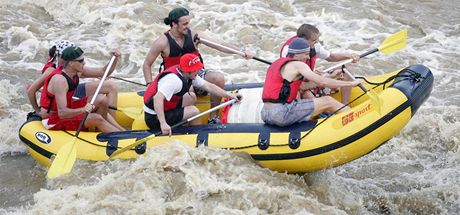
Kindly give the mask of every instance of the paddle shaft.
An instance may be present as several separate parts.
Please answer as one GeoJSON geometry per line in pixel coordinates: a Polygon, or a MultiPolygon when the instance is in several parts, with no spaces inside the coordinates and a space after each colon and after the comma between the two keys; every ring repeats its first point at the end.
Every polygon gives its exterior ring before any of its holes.
{"type": "Polygon", "coordinates": [[[235,99],[231,99],[233,100],[230,100],[221,104],[210,109],[194,116],[180,122],[172,126],[171,129],[182,125],[188,122],[192,121],[205,115],[209,113],[219,109],[228,105],[232,104],[237,101],[235,99]]]}
{"type": "MultiPolygon", "coordinates": [[[[185,124],[201,117],[209,113],[236,102],[235,98],[219,105],[205,111],[189,118],[181,121],[182,122],[177,123],[172,126],[171,125],[171,129],[176,128],[185,124]]],[[[161,134],[162,132],[160,131],[156,133],[155,132],[155,136],[157,136],[161,134]]]]}
{"type": "MultiPolygon", "coordinates": [[[[199,38],[197,39],[203,42],[210,44],[226,50],[231,52],[235,54],[242,55],[240,56],[246,57],[246,54],[244,52],[237,50],[236,49],[225,46],[222,45],[205,39],[199,38]]],[[[269,65],[273,63],[268,61],[267,61],[263,59],[253,56],[252,59],[257,60],[257,61],[265,63],[269,65]]]]}
{"type": "MultiPolygon", "coordinates": [[[[350,73],[346,67],[345,67],[342,69],[344,73],[350,77],[353,81],[356,81],[355,77],[350,73]]],[[[361,82],[358,86],[366,93],[368,92],[368,91],[361,82]]]]}
{"type": "MultiPolygon", "coordinates": [[[[105,80],[112,65],[116,58],[117,57],[113,56],[112,57],[109,63],[109,64],[106,69],[102,78],[95,92],[95,93],[90,102],[91,105],[93,105],[101,88],[103,83],[105,80]]],[[[74,137],[77,138],[87,118],[89,114],[89,112],[85,112],[85,114],[78,128],[76,133],[75,133],[74,137]]]]}
{"type": "Polygon", "coordinates": [[[116,107],[109,105],[108,107],[109,109],[118,111],[120,110],[116,107]]]}
{"type": "MultiPolygon", "coordinates": [[[[81,130],[89,114],[90,113],[86,112],[74,136],[71,144],[64,144],[59,150],[56,154],[56,156],[51,164],[50,168],[48,170],[47,177],[51,179],[52,178],[57,177],[70,172],[72,169],[76,159],[76,141],[81,130]]],[[[116,57],[112,56],[109,64],[100,82],[90,103],[92,105],[93,105],[97,96],[98,95],[102,85],[107,76],[110,69],[116,57]]]]}
{"type": "MultiPolygon", "coordinates": [[[[328,68],[323,71],[323,73],[331,72],[332,71],[338,68],[339,68],[344,65],[352,62],[353,60],[354,59],[350,59],[343,61],[338,64],[328,68]]],[[[375,53],[379,51],[379,49],[375,48],[373,49],[368,51],[364,53],[359,56],[361,58],[363,58],[371,54],[375,53]]]]}
{"type": "Polygon", "coordinates": [[[132,81],[118,77],[112,76],[110,77],[112,78],[123,81],[134,84],[146,87],[148,85],[140,83],[132,81]]]}
{"type": "MultiPolygon", "coordinates": [[[[388,54],[401,49],[405,47],[406,46],[407,34],[407,29],[404,29],[386,38],[379,47],[380,48],[374,48],[360,55],[360,58],[363,58],[371,54],[375,53],[379,51],[385,54],[388,54]]],[[[335,69],[340,67],[345,64],[349,63],[353,61],[354,60],[350,59],[329,68],[323,71],[323,73],[329,72],[335,69]]]]}
{"type": "MultiPolygon", "coordinates": [[[[234,99],[228,101],[208,110],[182,121],[170,127],[172,129],[182,125],[186,123],[194,120],[207,114],[211,112],[219,109],[235,102],[237,101],[234,99]]],[[[114,153],[109,156],[111,158],[115,157],[115,156],[124,152],[145,142],[161,134],[162,133],[160,130],[159,132],[138,140],[131,144],[114,152],[114,153]]]]}

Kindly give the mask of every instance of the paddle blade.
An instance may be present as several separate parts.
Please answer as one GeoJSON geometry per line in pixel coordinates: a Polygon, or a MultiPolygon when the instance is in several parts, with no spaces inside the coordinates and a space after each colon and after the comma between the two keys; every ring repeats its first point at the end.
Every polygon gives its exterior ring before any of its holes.
{"type": "Polygon", "coordinates": [[[407,37],[408,30],[406,29],[404,29],[390,36],[384,40],[378,49],[381,52],[385,54],[388,54],[399,50],[405,47],[406,47],[407,37]]]}
{"type": "Polygon", "coordinates": [[[374,108],[380,116],[381,114],[381,104],[378,94],[377,95],[374,91],[370,90],[366,92],[368,93],[367,94],[370,98],[372,105],[376,108],[374,108]]]}
{"type": "Polygon", "coordinates": [[[140,108],[132,107],[128,107],[126,108],[118,108],[118,110],[122,112],[128,116],[129,118],[136,119],[142,114],[142,110],[140,108]]]}
{"type": "Polygon", "coordinates": [[[76,150],[77,152],[75,145],[76,139],[75,137],[73,143],[64,145],[58,152],[51,165],[46,176],[50,179],[69,173],[71,171],[74,164],[76,160],[76,150]]]}
{"type": "Polygon", "coordinates": [[[112,159],[116,157],[118,155],[139,145],[145,142],[154,138],[155,136],[155,134],[153,134],[151,135],[146,137],[138,140],[131,144],[114,152],[114,153],[109,156],[110,159],[112,159]]]}

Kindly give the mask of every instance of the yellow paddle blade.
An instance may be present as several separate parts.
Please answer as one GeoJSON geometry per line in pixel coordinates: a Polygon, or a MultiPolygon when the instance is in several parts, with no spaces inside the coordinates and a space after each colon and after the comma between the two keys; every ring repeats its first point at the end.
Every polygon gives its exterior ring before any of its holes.
{"type": "Polygon", "coordinates": [[[381,104],[378,94],[377,94],[373,91],[369,90],[368,89],[367,94],[370,98],[372,105],[376,108],[374,108],[380,116],[381,114],[381,104]]]}
{"type": "Polygon", "coordinates": [[[110,159],[114,158],[118,155],[137,146],[149,140],[154,138],[155,136],[155,134],[153,134],[151,135],[146,137],[138,140],[131,144],[114,152],[114,153],[109,156],[110,159]]]}
{"type": "Polygon", "coordinates": [[[76,151],[77,151],[75,146],[76,138],[74,138],[74,140],[71,144],[67,144],[61,147],[55,157],[48,171],[47,176],[50,179],[69,173],[71,171],[74,164],[76,160],[76,151]]]}
{"type": "Polygon", "coordinates": [[[406,47],[407,36],[408,30],[406,29],[404,29],[390,36],[384,40],[378,49],[381,52],[385,54],[388,54],[399,50],[405,47],[406,47]]]}
{"type": "Polygon", "coordinates": [[[117,109],[125,114],[130,118],[135,119],[139,117],[142,113],[142,109],[134,107],[129,107],[125,108],[117,108],[117,109]]]}

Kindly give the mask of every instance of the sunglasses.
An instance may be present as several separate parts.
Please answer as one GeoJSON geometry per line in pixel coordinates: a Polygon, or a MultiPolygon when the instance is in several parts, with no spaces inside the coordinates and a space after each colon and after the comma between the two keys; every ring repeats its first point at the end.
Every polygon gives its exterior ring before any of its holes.
{"type": "Polygon", "coordinates": [[[83,63],[84,62],[84,58],[83,58],[79,60],[73,60],[78,62],[80,63],[83,63]]]}

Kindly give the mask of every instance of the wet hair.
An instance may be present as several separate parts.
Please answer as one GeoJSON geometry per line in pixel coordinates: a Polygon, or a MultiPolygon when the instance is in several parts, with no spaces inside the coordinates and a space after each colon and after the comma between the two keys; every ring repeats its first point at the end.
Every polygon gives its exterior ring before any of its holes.
{"type": "Polygon", "coordinates": [[[180,17],[189,15],[189,11],[186,9],[182,7],[178,7],[180,8],[176,8],[169,12],[168,17],[164,18],[164,22],[166,25],[170,25],[172,28],[172,23],[176,23],[177,24],[180,17]]]}
{"type": "Polygon", "coordinates": [[[49,57],[55,57],[56,51],[56,47],[57,49],[56,45],[53,45],[49,50],[49,57]]]}
{"type": "Polygon", "coordinates": [[[298,28],[297,33],[297,37],[301,38],[310,39],[313,35],[314,34],[318,34],[320,33],[318,29],[314,26],[309,24],[303,24],[298,28]]]}

